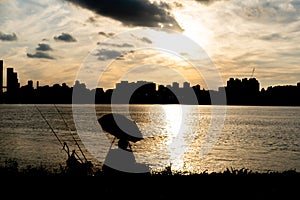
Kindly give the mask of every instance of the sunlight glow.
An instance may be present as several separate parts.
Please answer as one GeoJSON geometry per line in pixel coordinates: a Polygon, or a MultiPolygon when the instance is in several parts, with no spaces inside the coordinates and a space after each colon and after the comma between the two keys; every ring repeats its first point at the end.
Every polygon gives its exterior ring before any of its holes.
{"type": "Polygon", "coordinates": [[[167,130],[168,137],[169,137],[166,143],[167,146],[170,153],[170,156],[169,161],[172,165],[172,169],[177,170],[182,169],[185,164],[184,161],[184,154],[189,148],[190,141],[186,140],[188,135],[193,135],[192,130],[188,130],[188,126],[186,126],[186,119],[188,119],[188,116],[190,112],[190,108],[189,106],[181,105],[164,105],[163,108],[165,115],[165,120],[166,124],[165,126],[165,130],[167,130]]]}
{"type": "MultiPolygon", "coordinates": [[[[117,83],[123,80],[127,81],[132,82],[143,80],[154,82],[158,84],[166,85],[171,84],[174,82],[182,83],[186,81],[193,85],[199,84],[203,87],[206,87],[205,82],[202,76],[196,68],[181,57],[180,57],[169,52],[165,52],[160,50],[146,49],[148,50],[140,50],[126,55],[120,60],[114,60],[108,68],[103,74],[99,82],[99,87],[103,87],[105,89],[113,88],[116,85],[103,85],[103,83],[117,83]],[[168,77],[166,80],[166,74],[168,77]]],[[[97,66],[99,62],[95,62],[94,65],[97,66]]],[[[92,63],[89,65],[93,66],[92,63]]]]}
{"type": "MultiPolygon", "coordinates": [[[[172,137],[176,137],[179,133],[181,127],[182,121],[182,111],[181,106],[177,105],[165,105],[167,106],[163,106],[163,110],[164,110],[166,126],[165,126],[169,136],[172,137]]],[[[170,140],[169,139],[168,144],[172,141],[170,140]]]]}
{"type": "Polygon", "coordinates": [[[184,11],[180,10],[178,10],[174,12],[174,14],[178,22],[179,22],[183,29],[184,29],[183,34],[193,40],[197,43],[202,47],[204,48],[210,45],[211,36],[213,32],[206,27],[205,27],[204,23],[201,23],[201,19],[198,18],[198,16],[191,15],[191,12],[188,10],[184,11]],[[194,19],[197,18],[197,20],[194,19]]]}

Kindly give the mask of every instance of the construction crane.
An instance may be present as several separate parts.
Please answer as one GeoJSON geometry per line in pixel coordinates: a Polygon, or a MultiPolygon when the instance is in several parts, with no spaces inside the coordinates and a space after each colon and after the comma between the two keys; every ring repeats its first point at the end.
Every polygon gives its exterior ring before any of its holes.
{"type": "Polygon", "coordinates": [[[255,68],[256,67],[253,67],[252,74],[251,73],[251,77],[252,79],[254,74],[255,68]]]}

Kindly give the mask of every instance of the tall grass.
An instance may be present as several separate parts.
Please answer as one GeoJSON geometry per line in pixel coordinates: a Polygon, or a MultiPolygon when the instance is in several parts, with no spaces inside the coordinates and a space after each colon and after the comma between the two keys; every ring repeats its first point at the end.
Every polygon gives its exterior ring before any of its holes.
{"type": "MultiPolygon", "coordinates": [[[[29,165],[24,168],[20,168],[18,162],[13,159],[8,159],[3,163],[5,164],[0,166],[0,176],[105,176],[105,173],[99,168],[84,168],[81,170],[90,170],[88,171],[78,171],[78,174],[66,166],[61,165],[56,169],[50,169],[43,165],[42,164],[38,166],[33,166],[29,165]]],[[[208,173],[207,170],[202,172],[196,173],[185,171],[179,171],[173,170],[171,164],[163,169],[158,171],[152,171],[147,175],[154,176],[162,176],[160,177],[169,176],[191,176],[195,177],[199,176],[204,177],[214,177],[218,176],[223,177],[251,177],[259,176],[263,177],[270,176],[295,176],[300,177],[300,172],[297,172],[296,169],[291,169],[280,172],[276,171],[258,172],[243,168],[239,169],[228,168],[221,172],[214,172],[208,173]]]]}

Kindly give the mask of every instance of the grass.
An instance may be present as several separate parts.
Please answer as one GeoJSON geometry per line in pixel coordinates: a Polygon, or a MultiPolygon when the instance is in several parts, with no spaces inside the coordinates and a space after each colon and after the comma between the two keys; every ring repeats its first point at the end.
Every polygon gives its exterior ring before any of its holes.
{"type": "MultiPolygon", "coordinates": [[[[24,168],[20,168],[18,162],[13,159],[6,159],[3,165],[0,166],[0,176],[61,176],[91,176],[95,177],[100,176],[107,176],[100,168],[95,168],[91,165],[90,171],[87,171],[87,168],[83,168],[82,172],[77,175],[76,171],[71,171],[71,169],[66,166],[60,165],[58,169],[51,170],[45,166],[42,165],[38,166],[33,166],[29,165],[24,168]],[[83,170],[86,170],[86,172],[82,173],[83,170]]],[[[225,177],[230,177],[263,176],[293,176],[300,177],[300,172],[298,172],[294,169],[292,169],[280,172],[276,171],[258,172],[253,171],[245,168],[239,169],[228,168],[222,172],[213,172],[209,173],[206,171],[195,173],[190,172],[186,171],[178,171],[172,170],[171,164],[162,170],[158,171],[153,171],[147,176],[159,176],[163,177],[168,176],[185,176],[183,177],[189,176],[198,177],[196,176],[203,177],[218,177],[216,176],[225,177]]],[[[130,176],[131,174],[127,174],[130,176]]]]}
{"type": "Polygon", "coordinates": [[[291,199],[298,194],[299,189],[300,173],[295,170],[288,170],[281,172],[270,171],[266,172],[256,172],[246,169],[235,169],[229,168],[221,172],[217,172],[209,173],[206,171],[199,173],[193,173],[177,171],[172,170],[171,165],[160,171],[152,172],[146,175],[134,175],[130,174],[118,176],[111,176],[104,174],[101,169],[93,169],[92,173],[81,173],[77,174],[66,167],[60,165],[58,170],[50,170],[41,165],[37,167],[28,166],[24,168],[20,168],[15,160],[9,158],[0,169],[0,174],[3,185],[1,191],[6,192],[11,197],[16,194],[22,194],[22,197],[27,194],[29,198],[40,193],[46,194],[50,198],[64,197],[73,198],[77,198],[83,195],[84,199],[95,196],[100,198],[109,197],[128,199],[200,199],[204,196],[210,198],[253,199],[291,199]],[[17,191],[22,191],[22,193],[16,192],[17,191]]]}

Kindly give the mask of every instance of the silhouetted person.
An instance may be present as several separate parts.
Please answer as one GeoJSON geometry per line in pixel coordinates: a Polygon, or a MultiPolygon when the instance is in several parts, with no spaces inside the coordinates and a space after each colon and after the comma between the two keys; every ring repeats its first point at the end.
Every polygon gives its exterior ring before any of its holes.
{"type": "Polygon", "coordinates": [[[132,152],[131,146],[128,140],[124,139],[120,139],[118,142],[118,146],[119,148],[124,150],[127,151],[132,152]]]}
{"type": "Polygon", "coordinates": [[[74,149],[71,153],[70,155],[69,149],[66,143],[64,141],[64,148],[65,146],[67,147],[67,151],[68,157],[66,161],[67,169],[67,174],[74,176],[85,176],[91,174],[93,165],[92,164],[90,161],[85,162],[81,162],[78,157],[74,149]]]}
{"type": "Polygon", "coordinates": [[[75,149],[74,151],[73,149],[71,154],[68,153],[68,159],[66,160],[67,168],[67,172],[71,174],[72,175],[78,175],[80,171],[81,165],[81,164],[75,156],[75,149]]]}
{"type": "Polygon", "coordinates": [[[128,141],[124,139],[120,139],[118,142],[118,148],[116,149],[110,149],[110,150],[107,155],[102,168],[104,173],[111,174],[120,174],[128,172],[136,163],[135,157],[131,149],[128,141]]]}
{"type": "Polygon", "coordinates": [[[135,173],[139,174],[142,173],[149,172],[149,170],[147,166],[136,162],[136,160],[131,148],[131,146],[128,140],[124,139],[120,139],[118,142],[118,148],[116,149],[110,149],[110,150],[107,155],[103,165],[102,169],[105,174],[114,175],[123,175],[135,173]]]}

